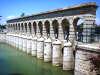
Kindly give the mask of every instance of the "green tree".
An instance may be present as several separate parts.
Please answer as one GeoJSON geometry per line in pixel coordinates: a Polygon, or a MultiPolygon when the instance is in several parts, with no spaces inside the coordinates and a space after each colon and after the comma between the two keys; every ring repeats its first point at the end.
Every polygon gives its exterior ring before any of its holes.
{"type": "Polygon", "coordinates": [[[22,12],[21,17],[24,17],[25,15],[25,13],[23,13],[22,12]]]}
{"type": "Polygon", "coordinates": [[[100,34],[100,25],[97,25],[95,29],[96,34],[100,34]]]}

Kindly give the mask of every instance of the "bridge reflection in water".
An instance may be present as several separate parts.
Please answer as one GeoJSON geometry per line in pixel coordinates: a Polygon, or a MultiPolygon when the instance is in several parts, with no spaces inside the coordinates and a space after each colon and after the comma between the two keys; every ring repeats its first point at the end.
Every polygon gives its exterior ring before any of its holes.
{"type": "Polygon", "coordinates": [[[3,43],[0,43],[0,75],[73,75],[73,72],[71,71],[64,71],[61,69],[57,67],[52,66],[52,64],[48,63],[44,63],[43,60],[39,60],[36,58],[26,54],[26,53],[21,52],[17,50],[18,49],[12,47],[7,44],[3,43]]]}

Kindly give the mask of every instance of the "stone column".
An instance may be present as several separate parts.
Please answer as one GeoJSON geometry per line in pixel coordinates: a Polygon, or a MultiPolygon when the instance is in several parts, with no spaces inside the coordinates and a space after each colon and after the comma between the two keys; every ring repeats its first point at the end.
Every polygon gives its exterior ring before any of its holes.
{"type": "Polygon", "coordinates": [[[32,38],[32,51],[31,52],[32,56],[36,56],[37,54],[37,37],[36,36],[32,38]]]}
{"type": "Polygon", "coordinates": [[[12,23],[11,28],[12,26],[12,32],[14,32],[14,25],[12,23]]]}
{"type": "Polygon", "coordinates": [[[24,23],[24,27],[25,35],[27,32],[27,28],[26,30],[27,23],[24,23]]]}
{"type": "Polygon", "coordinates": [[[20,33],[20,23],[18,23],[18,33],[20,33]]]}
{"type": "Polygon", "coordinates": [[[33,23],[31,23],[31,33],[34,34],[34,30],[33,23]]]}
{"type": "Polygon", "coordinates": [[[10,31],[11,34],[11,24],[9,25],[10,31]]]}
{"type": "Polygon", "coordinates": [[[69,32],[69,39],[72,43],[73,42],[76,40],[75,31],[73,23],[73,18],[69,18],[69,22],[70,26],[69,29],[70,27],[69,32]]]}
{"type": "Polygon", "coordinates": [[[27,23],[27,34],[31,33],[30,32],[29,27],[29,23],[27,23]]]}
{"type": "Polygon", "coordinates": [[[25,25],[23,21],[23,33],[25,33],[25,25]]]}
{"type": "Polygon", "coordinates": [[[18,22],[17,25],[16,24],[17,27],[16,29],[17,31],[18,34],[18,22]]]}
{"type": "Polygon", "coordinates": [[[20,33],[22,33],[22,29],[21,24],[20,22],[20,33]]]}
{"type": "Polygon", "coordinates": [[[52,24],[52,21],[50,21],[50,35],[51,39],[55,40],[53,39],[55,39],[54,32],[52,24]]]}
{"type": "Polygon", "coordinates": [[[14,32],[16,32],[15,23],[14,25],[14,32]]]}
{"type": "Polygon", "coordinates": [[[52,57],[52,64],[55,66],[61,66],[62,64],[62,56],[61,45],[61,41],[57,39],[53,42],[53,44],[52,57]]]}
{"type": "Polygon", "coordinates": [[[59,27],[58,31],[59,33],[58,34],[59,36],[57,37],[61,40],[65,40],[64,39],[63,35],[64,37],[62,26],[61,24],[62,20],[60,20],[62,19],[58,20],[59,24],[59,25],[58,29],[59,27]]]}
{"type": "Polygon", "coordinates": [[[94,37],[95,27],[95,15],[90,15],[86,16],[88,15],[84,16],[83,15],[84,19],[83,32],[83,42],[86,43],[90,43],[94,41],[94,37]]]}
{"type": "Polygon", "coordinates": [[[37,40],[37,58],[42,59],[43,59],[44,55],[44,38],[42,37],[38,39],[37,40]]]}
{"type": "Polygon", "coordinates": [[[18,47],[21,51],[21,40],[22,42],[21,37],[21,33],[20,35],[21,31],[21,23],[18,23],[18,47]]]}
{"type": "Polygon", "coordinates": [[[52,59],[52,42],[51,38],[49,38],[45,40],[44,43],[44,62],[50,62],[52,59]]]}
{"type": "Polygon", "coordinates": [[[33,33],[32,38],[32,43],[31,41],[32,45],[32,51],[31,52],[32,56],[36,56],[37,54],[37,23],[34,21],[32,24],[32,35],[33,33]],[[35,34],[35,30],[36,28],[36,32],[35,34]],[[36,27],[35,28],[35,26],[36,26],[36,27]]]}
{"type": "Polygon", "coordinates": [[[9,25],[8,23],[6,27],[8,32],[9,32],[9,25]]]}
{"type": "Polygon", "coordinates": [[[64,44],[64,48],[63,57],[63,70],[73,70],[74,68],[74,57],[72,47],[72,45],[69,40],[67,43],[67,40],[64,44]]]}
{"type": "Polygon", "coordinates": [[[38,25],[38,21],[36,21],[37,25],[37,37],[40,37],[39,26],[38,25]]]}
{"type": "Polygon", "coordinates": [[[27,26],[27,53],[30,54],[31,54],[31,41],[32,35],[31,37],[30,33],[31,35],[29,25],[31,23],[28,23],[27,26]]]}
{"type": "Polygon", "coordinates": [[[15,29],[17,33],[17,24],[15,24],[15,29]]]}
{"type": "Polygon", "coordinates": [[[43,31],[42,31],[44,39],[45,38],[47,38],[46,29],[43,21],[43,31]]]}
{"type": "Polygon", "coordinates": [[[12,25],[12,34],[13,32],[12,37],[12,45],[15,46],[15,35],[14,31],[15,33],[14,22],[12,25]]]}

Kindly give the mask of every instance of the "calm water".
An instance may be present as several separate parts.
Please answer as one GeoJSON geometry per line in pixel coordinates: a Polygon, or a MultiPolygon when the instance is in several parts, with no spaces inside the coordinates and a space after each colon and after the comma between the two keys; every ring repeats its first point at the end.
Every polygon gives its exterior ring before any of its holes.
{"type": "Polygon", "coordinates": [[[39,60],[35,58],[37,57],[33,57],[28,55],[27,54],[20,51],[15,48],[12,47],[6,44],[2,43],[0,43],[0,75],[73,75],[72,72],[66,71],[62,71],[62,69],[57,67],[52,66],[52,64],[50,63],[44,63],[43,60],[39,60]]]}

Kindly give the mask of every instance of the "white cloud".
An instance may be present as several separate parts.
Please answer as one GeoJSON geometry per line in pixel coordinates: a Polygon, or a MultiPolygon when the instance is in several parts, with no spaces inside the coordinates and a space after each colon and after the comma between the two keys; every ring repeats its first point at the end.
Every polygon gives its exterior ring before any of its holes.
{"type": "Polygon", "coordinates": [[[8,16],[5,18],[10,19],[16,18],[16,16],[8,16]]]}

